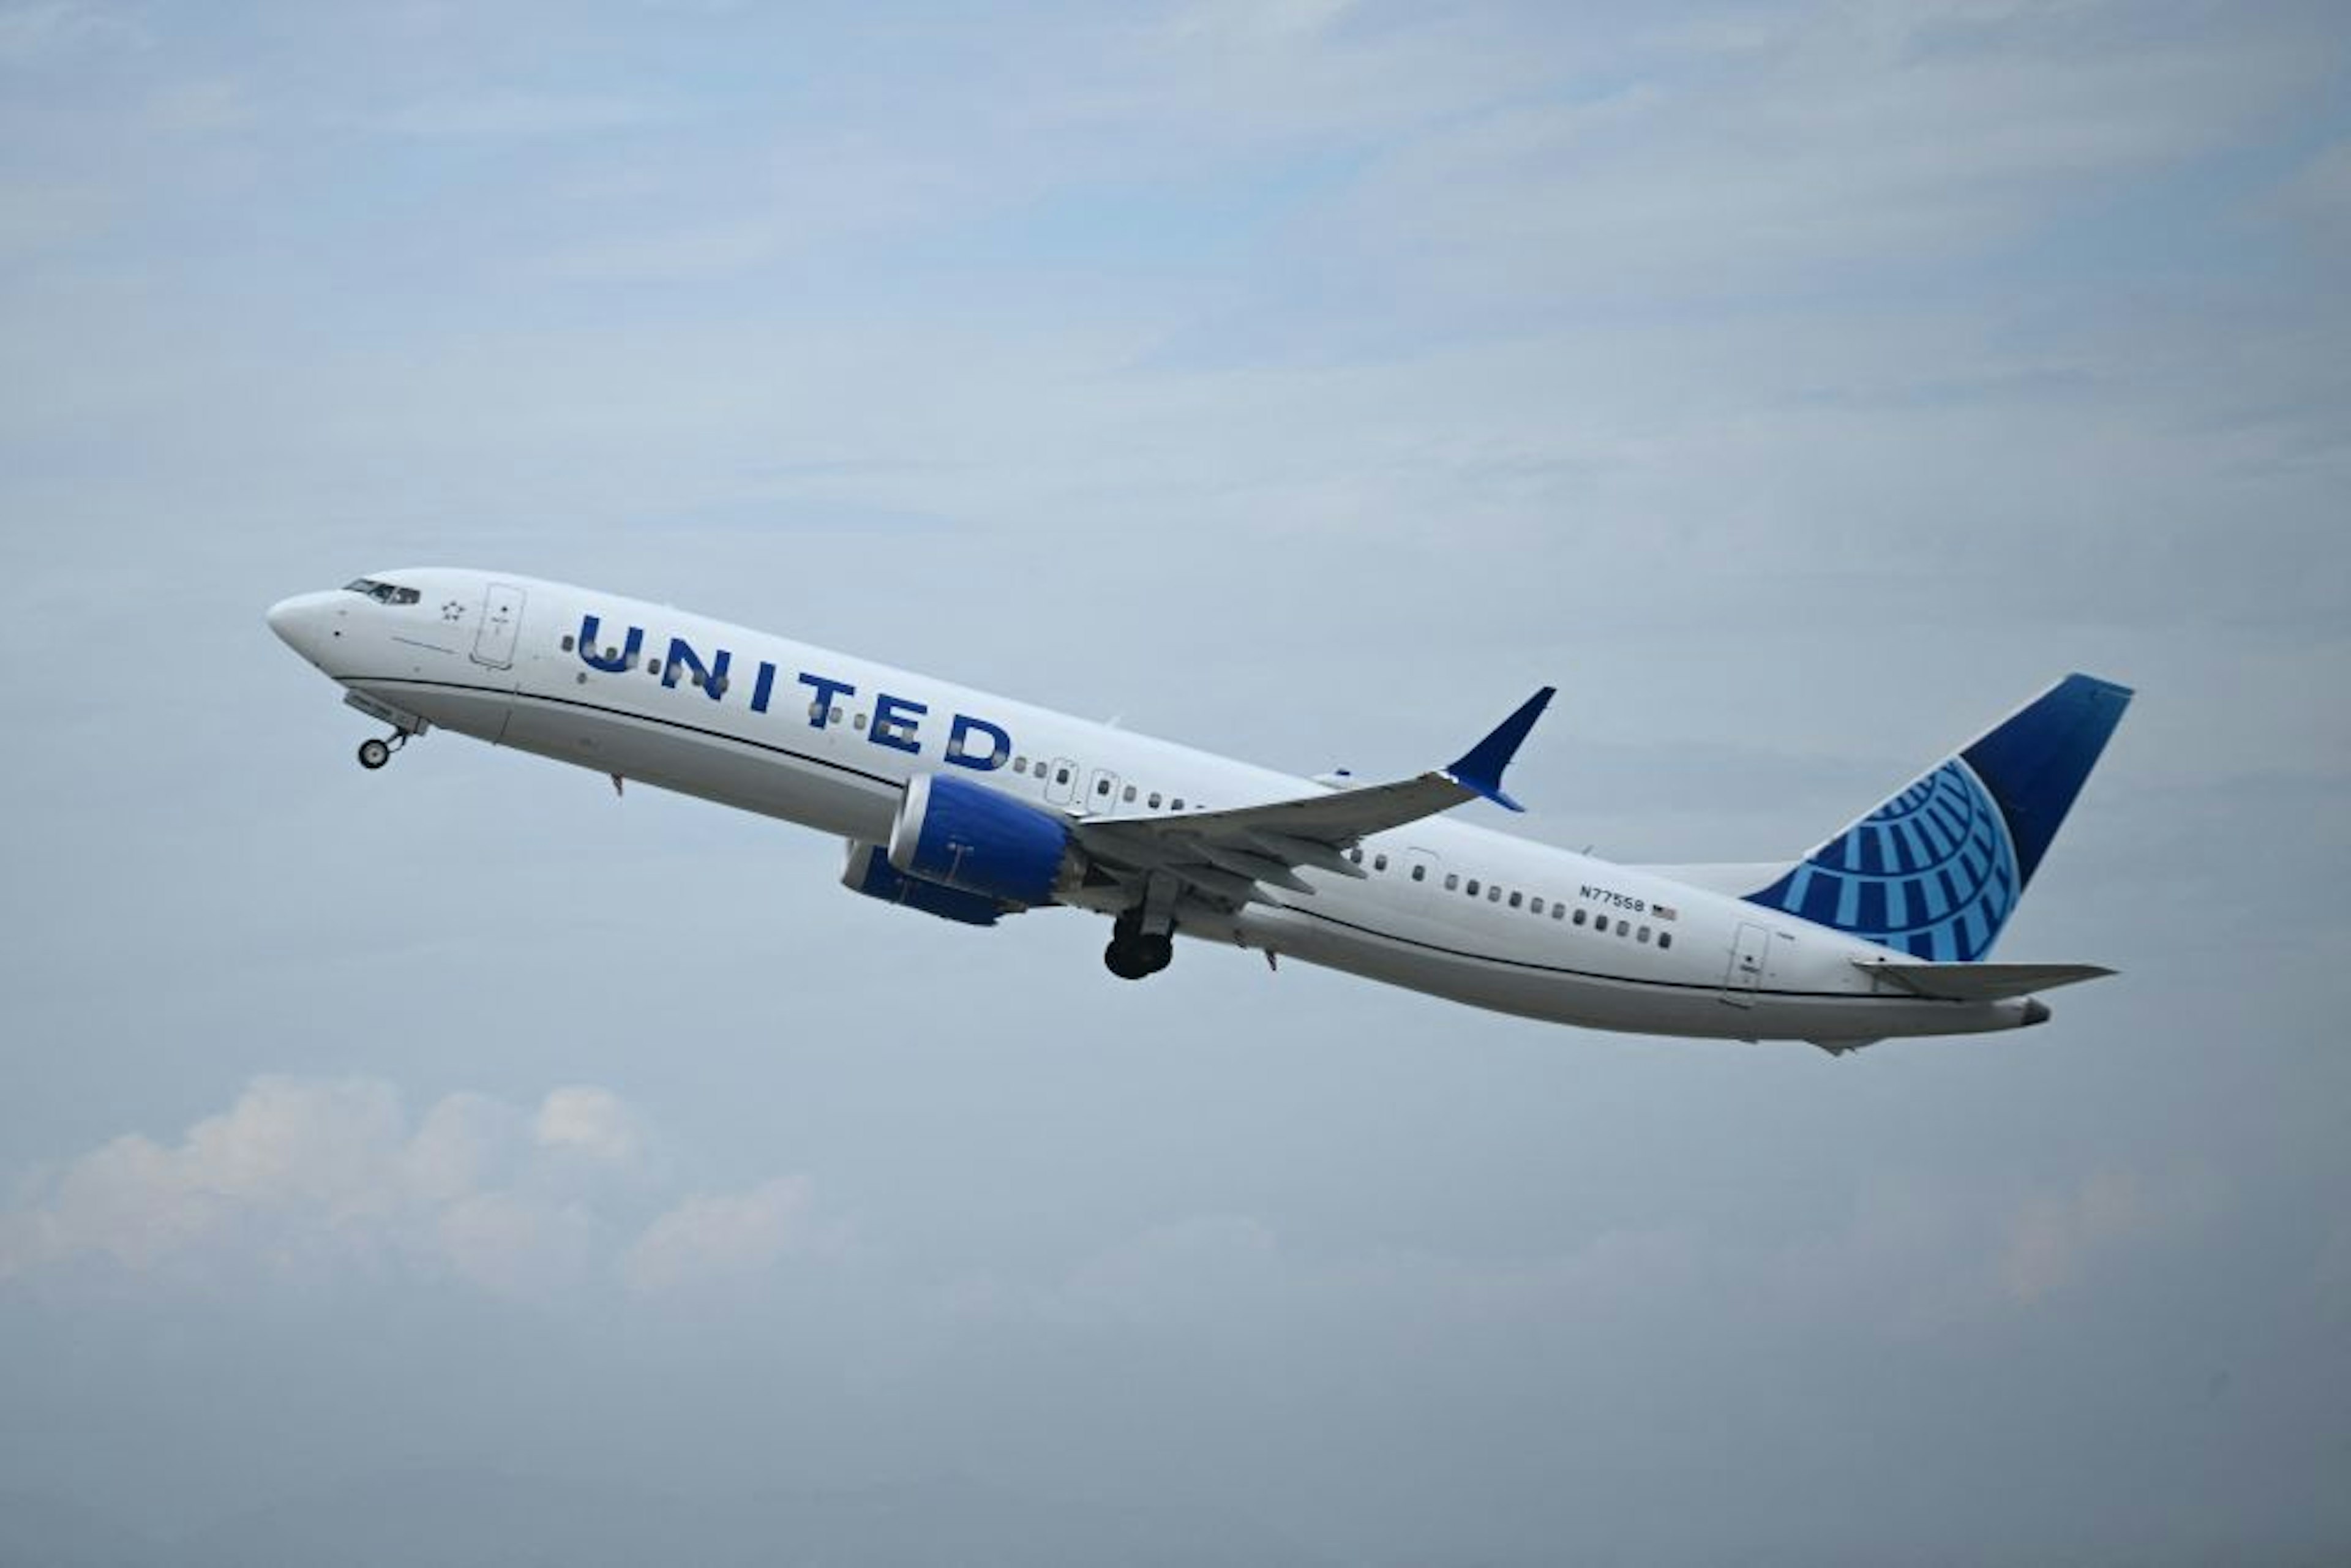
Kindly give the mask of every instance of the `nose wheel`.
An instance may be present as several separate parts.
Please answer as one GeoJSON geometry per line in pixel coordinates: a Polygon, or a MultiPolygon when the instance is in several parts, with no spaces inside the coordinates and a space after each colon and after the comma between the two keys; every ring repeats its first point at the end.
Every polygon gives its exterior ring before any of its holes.
{"type": "Polygon", "coordinates": [[[357,758],[361,768],[371,771],[380,769],[387,764],[394,751],[403,748],[409,737],[406,733],[398,733],[389,739],[372,737],[362,742],[358,748],[357,758]]]}

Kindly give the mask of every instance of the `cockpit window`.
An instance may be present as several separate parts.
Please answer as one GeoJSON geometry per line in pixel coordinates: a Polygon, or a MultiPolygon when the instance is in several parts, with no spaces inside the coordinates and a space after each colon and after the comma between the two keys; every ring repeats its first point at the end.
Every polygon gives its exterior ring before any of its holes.
{"type": "Polygon", "coordinates": [[[368,579],[360,578],[346,585],[346,591],[360,593],[379,602],[392,605],[414,604],[420,601],[420,591],[368,579]]]}

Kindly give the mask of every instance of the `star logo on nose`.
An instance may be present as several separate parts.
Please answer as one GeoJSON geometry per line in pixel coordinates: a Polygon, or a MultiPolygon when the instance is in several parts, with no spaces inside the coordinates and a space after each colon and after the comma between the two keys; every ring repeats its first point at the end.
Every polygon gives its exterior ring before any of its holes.
{"type": "Polygon", "coordinates": [[[462,618],[464,612],[463,603],[455,600],[444,602],[441,610],[444,622],[456,622],[462,618]]]}

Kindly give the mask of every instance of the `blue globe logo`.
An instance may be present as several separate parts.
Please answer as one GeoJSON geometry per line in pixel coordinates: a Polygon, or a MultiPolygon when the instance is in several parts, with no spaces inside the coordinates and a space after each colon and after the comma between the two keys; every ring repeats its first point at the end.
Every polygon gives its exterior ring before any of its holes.
{"type": "Polygon", "coordinates": [[[1974,961],[1987,954],[2016,902],[2020,882],[2012,841],[1997,804],[1966,764],[1954,758],[1821,848],[1771,887],[1750,900],[1930,961],[1974,961]]]}

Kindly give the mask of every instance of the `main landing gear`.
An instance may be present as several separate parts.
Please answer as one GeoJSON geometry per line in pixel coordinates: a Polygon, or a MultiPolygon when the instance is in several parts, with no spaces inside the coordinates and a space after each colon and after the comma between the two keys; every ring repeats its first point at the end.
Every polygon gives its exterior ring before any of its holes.
{"type": "Polygon", "coordinates": [[[1147,882],[1143,903],[1116,917],[1113,936],[1104,953],[1105,967],[1116,977],[1132,980],[1144,978],[1167,968],[1173,957],[1173,910],[1176,889],[1173,879],[1157,873],[1147,882]]]}
{"type": "Polygon", "coordinates": [[[1173,936],[1164,933],[1154,935],[1141,932],[1139,915],[1132,914],[1118,918],[1112,940],[1104,951],[1104,964],[1111,973],[1125,980],[1142,979],[1167,968],[1173,958],[1173,936]]]}

